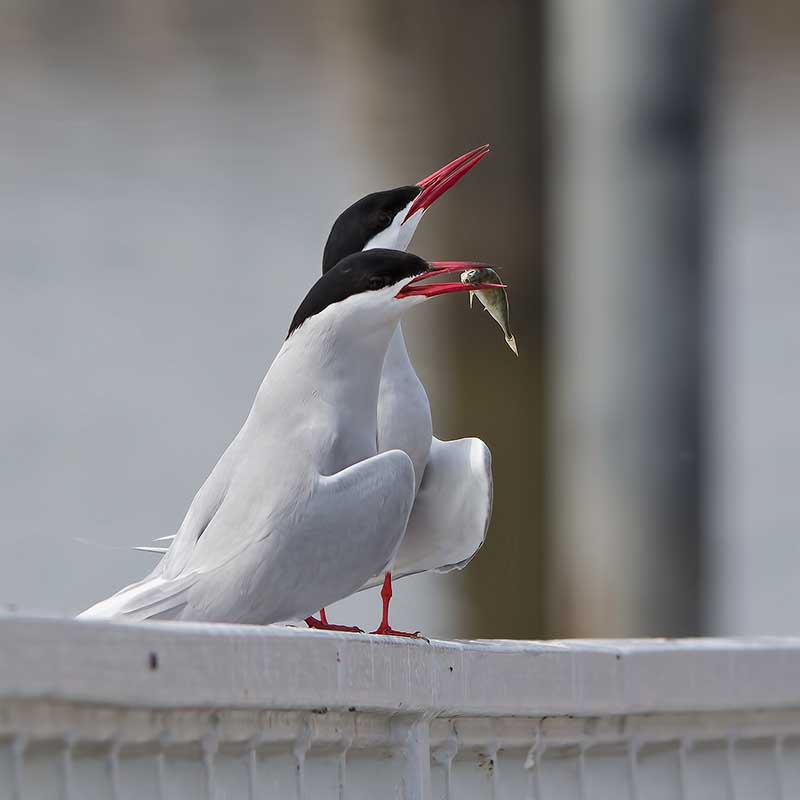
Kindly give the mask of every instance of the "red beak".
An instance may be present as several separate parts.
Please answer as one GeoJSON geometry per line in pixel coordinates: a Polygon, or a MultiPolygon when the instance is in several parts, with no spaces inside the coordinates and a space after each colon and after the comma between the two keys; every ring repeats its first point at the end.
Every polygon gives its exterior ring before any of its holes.
{"type": "Polygon", "coordinates": [[[422,189],[407,212],[404,222],[418,211],[426,209],[431,205],[444,193],[451,188],[481,160],[491,151],[488,143],[461,156],[420,181],[416,184],[422,189]]]}
{"type": "Polygon", "coordinates": [[[505,284],[465,284],[461,282],[442,283],[419,285],[419,281],[446,274],[459,273],[469,269],[486,267],[491,265],[473,262],[431,262],[429,270],[414,278],[394,296],[398,299],[414,296],[434,297],[442,294],[498,288],[506,288],[505,284]]]}

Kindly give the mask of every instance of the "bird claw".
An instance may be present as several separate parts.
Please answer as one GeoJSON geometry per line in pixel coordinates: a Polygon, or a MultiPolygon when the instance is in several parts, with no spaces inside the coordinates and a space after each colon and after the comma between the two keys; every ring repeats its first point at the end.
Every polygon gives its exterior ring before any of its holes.
{"type": "Polygon", "coordinates": [[[429,641],[426,637],[422,636],[420,631],[413,632],[408,632],[398,631],[387,625],[381,625],[375,630],[370,632],[371,635],[380,635],[402,637],[406,638],[421,639],[429,641]]]}
{"type": "Polygon", "coordinates": [[[363,629],[353,626],[331,624],[317,619],[312,616],[304,620],[310,629],[320,630],[355,633],[364,633],[363,629]]]}

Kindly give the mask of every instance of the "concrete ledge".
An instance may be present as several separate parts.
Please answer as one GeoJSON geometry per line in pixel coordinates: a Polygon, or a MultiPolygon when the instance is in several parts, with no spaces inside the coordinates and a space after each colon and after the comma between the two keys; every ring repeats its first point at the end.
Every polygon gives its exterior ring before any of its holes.
{"type": "Polygon", "coordinates": [[[422,714],[429,716],[579,716],[714,710],[800,709],[800,638],[515,642],[510,641],[426,642],[280,628],[166,623],[128,624],[0,615],[0,700],[45,700],[156,709],[330,709],[422,714]]]}

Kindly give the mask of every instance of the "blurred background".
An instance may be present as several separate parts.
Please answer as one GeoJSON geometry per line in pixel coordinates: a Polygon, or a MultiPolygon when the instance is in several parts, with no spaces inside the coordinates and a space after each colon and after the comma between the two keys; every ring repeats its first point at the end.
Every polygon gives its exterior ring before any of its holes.
{"type": "MultiPolygon", "coordinates": [[[[70,615],[152,569],[155,557],[127,549],[176,530],[192,497],[241,423],[299,301],[318,275],[326,234],[339,211],[367,192],[414,182],[468,149],[490,141],[493,154],[427,214],[413,245],[422,257],[485,260],[504,265],[520,359],[514,359],[493,322],[456,297],[419,309],[406,327],[414,360],[431,396],[435,430],[442,439],[478,434],[494,451],[495,509],[488,542],[463,574],[410,577],[396,584],[392,623],[439,637],[534,637],[797,633],[800,614],[800,506],[796,485],[800,470],[800,271],[800,189],[800,9],[788,0],[712,4],[695,0],[590,0],[471,2],[124,0],[0,0],[0,367],[0,604],[70,615]]],[[[330,621],[375,625],[380,605],[377,588],[332,607],[330,621]]]]}

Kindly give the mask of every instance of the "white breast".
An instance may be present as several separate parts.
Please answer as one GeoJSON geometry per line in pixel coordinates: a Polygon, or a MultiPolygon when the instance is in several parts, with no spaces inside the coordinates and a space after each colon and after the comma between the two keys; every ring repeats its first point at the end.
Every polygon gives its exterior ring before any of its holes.
{"type": "Polygon", "coordinates": [[[432,436],[432,423],[429,400],[423,386],[412,365],[406,348],[401,326],[398,324],[388,348],[381,378],[378,407],[378,451],[383,452],[394,449],[401,449],[409,455],[415,470],[416,490],[420,485],[428,458],[432,436]]]}

